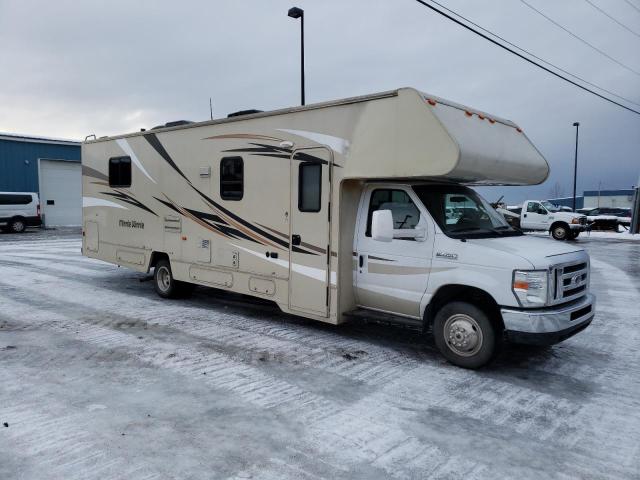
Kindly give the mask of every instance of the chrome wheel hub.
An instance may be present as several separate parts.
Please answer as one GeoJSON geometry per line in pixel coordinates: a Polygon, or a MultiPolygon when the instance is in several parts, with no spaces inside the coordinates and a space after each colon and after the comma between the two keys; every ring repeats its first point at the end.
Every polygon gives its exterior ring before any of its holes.
{"type": "Polygon", "coordinates": [[[445,339],[450,350],[461,356],[470,356],[474,355],[481,349],[483,342],[483,336],[479,324],[471,317],[465,314],[455,314],[448,318],[445,324],[444,329],[445,339]]]}
{"type": "Polygon", "coordinates": [[[171,276],[169,270],[163,266],[158,270],[157,279],[157,283],[159,288],[164,292],[168,291],[170,287],[171,283],[171,276]]]}

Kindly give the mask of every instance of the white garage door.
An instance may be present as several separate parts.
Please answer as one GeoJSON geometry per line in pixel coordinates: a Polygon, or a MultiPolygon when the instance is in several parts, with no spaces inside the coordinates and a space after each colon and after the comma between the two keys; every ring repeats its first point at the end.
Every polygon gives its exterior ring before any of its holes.
{"type": "Polygon", "coordinates": [[[40,199],[42,212],[46,226],[79,226],[82,222],[82,199],[81,176],[81,164],[76,162],[49,160],[40,160],[40,199]]]}

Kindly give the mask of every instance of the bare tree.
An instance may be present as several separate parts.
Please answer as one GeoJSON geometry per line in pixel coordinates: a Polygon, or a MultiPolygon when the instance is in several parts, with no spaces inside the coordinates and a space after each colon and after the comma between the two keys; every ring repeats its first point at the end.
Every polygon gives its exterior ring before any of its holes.
{"type": "Polygon", "coordinates": [[[562,198],[564,195],[564,190],[559,182],[556,181],[552,187],[550,188],[549,193],[550,198],[553,199],[562,198]]]}

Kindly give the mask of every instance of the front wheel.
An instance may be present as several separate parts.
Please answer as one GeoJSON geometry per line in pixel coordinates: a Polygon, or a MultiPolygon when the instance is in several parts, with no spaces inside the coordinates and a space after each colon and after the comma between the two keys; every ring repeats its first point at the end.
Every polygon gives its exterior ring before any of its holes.
{"type": "Polygon", "coordinates": [[[498,336],[495,328],[483,310],[470,303],[456,301],[445,305],[438,312],[434,320],[433,330],[435,337],[435,342],[442,355],[451,363],[464,368],[477,369],[487,364],[494,356],[497,350],[498,336]]]}
{"type": "Polygon", "coordinates": [[[570,229],[566,226],[565,226],[561,224],[554,226],[551,230],[552,237],[557,240],[565,240],[569,238],[570,233],[570,229]]]}
{"type": "Polygon", "coordinates": [[[9,224],[9,231],[13,233],[23,233],[26,229],[26,224],[24,220],[20,219],[13,219],[9,224]]]}
{"type": "Polygon", "coordinates": [[[576,230],[577,231],[571,231],[571,232],[568,238],[570,240],[574,240],[579,236],[580,232],[576,230]]]}

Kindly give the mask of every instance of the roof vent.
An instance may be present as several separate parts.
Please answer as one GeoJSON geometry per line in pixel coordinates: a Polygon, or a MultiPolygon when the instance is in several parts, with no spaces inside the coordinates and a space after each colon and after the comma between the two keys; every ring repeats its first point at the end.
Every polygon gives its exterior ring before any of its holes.
{"type": "Polygon", "coordinates": [[[178,126],[191,124],[195,122],[191,121],[185,120],[179,120],[177,121],[167,122],[166,124],[153,127],[151,130],[159,129],[163,128],[174,127],[178,126]]]}
{"type": "Polygon", "coordinates": [[[247,110],[243,110],[231,113],[227,115],[227,118],[229,118],[247,115],[259,113],[260,113],[264,112],[261,110],[253,109],[249,109],[247,110]]]}

